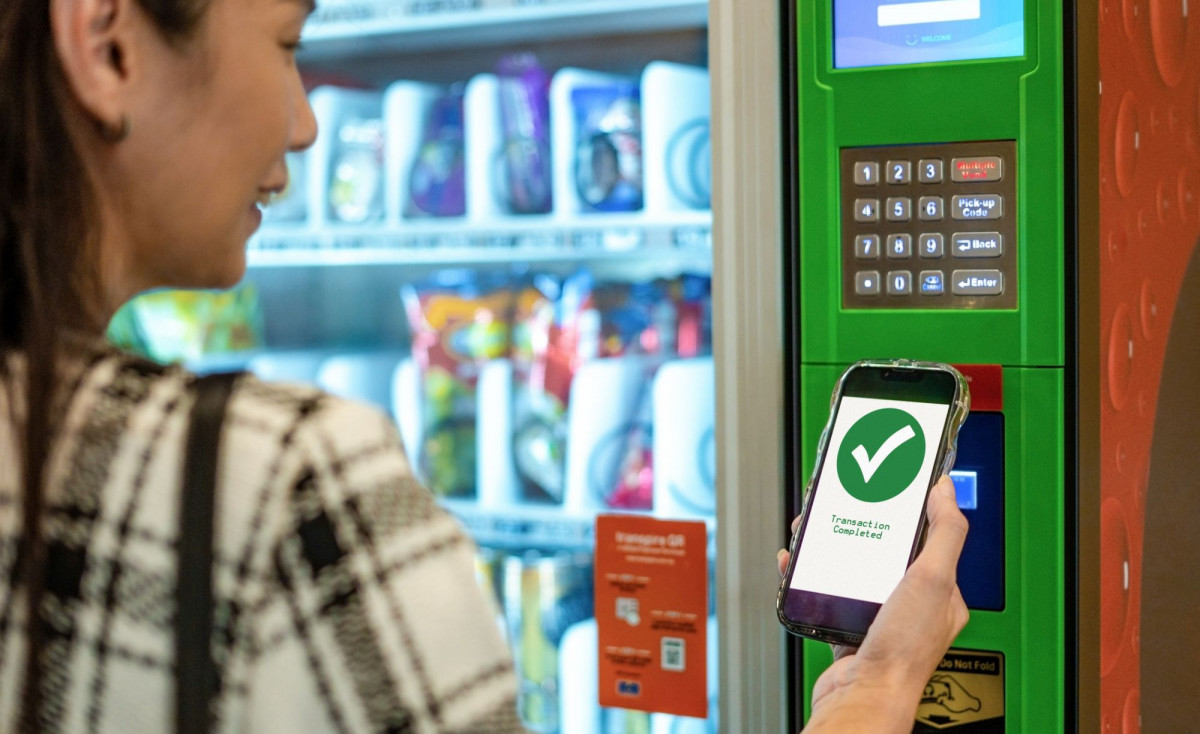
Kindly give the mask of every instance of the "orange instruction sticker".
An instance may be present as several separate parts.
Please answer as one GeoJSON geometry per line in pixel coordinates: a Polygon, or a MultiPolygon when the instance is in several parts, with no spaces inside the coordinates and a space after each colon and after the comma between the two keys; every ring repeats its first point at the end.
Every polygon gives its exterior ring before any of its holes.
{"type": "Polygon", "coordinates": [[[603,515],[596,519],[595,608],[598,629],[599,705],[703,718],[707,716],[707,625],[708,595],[707,534],[704,522],[670,521],[641,516],[603,515]]]}

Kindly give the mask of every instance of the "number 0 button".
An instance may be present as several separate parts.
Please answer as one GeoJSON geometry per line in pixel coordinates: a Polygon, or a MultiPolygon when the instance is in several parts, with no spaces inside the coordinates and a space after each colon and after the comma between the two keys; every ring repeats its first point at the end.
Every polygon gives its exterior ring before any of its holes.
{"type": "Polygon", "coordinates": [[[890,271],[887,276],[887,294],[894,296],[899,296],[910,295],[912,291],[911,271],[890,271]]]}

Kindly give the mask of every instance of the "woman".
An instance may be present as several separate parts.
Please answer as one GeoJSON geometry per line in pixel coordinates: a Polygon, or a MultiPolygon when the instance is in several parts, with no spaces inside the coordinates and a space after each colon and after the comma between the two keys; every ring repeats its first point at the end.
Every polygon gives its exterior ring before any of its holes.
{"type": "MultiPolygon", "coordinates": [[[[309,146],[317,133],[294,60],[311,0],[3,0],[0,4],[0,730],[59,732],[169,731],[172,712],[175,545],[182,458],[192,376],[116,353],[101,343],[104,326],[121,303],[148,287],[230,287],[244,274],[244,243],[261,221],[260,207],[286,184],[285,152],[309,146]]],[[[514,707],[515,678],[490,605],[473,580],[472,548],[457,526],[414,480],[391,423],[372,410],[297,386],[270,386],[248,376],[240,381],[230,404],[221,451],[215,538],[216,651],[221,673],[215,725],[219,731],[337,731],[504,732],[520,730],[514,707]]],[[[862,656],[857,677],[834,688],[843,695],[896,680],[895,658],[862,656]]],[[[953,588],[952,547],[925,565],[939,593],[953,588]]],[[[952,625],[942,620],[921,661],[939,655],[952,625]]],[[[945,594],[918,599],[913,609],[949,610],[954,599],[945,594]]]]}
{"type": "MultiPolygon", "coordinates": [[[[261,221],[260,207],[286,184],[285,152],[309,146],[317,129],[294,61],[299,37],[312,3],[301,0],[4,0],[0,5],[0,349],[0,499],[0,565],[0,730],[10,730],[19,711],[25,731],[167,731],[171,730],[174,549],[183,444],[191,377],[180,369],[161,369],[105,349],[99,338],[115,308],[140,291],[159,286],[219,288],[234,285],[243,275],[245,242],[261,221]],[[40,622],[24,630],[31,609],[40,622]]],[[[298,387],[273,387],[246,377],[235,390],[223,439],[216,539],[217,649],[222,671],[217,716],[220,731],[516,731],[515,678],[491,608],[474,581],[472,549],[455,524],[414,481],[391,424],[371,410],[298,387]]]]}

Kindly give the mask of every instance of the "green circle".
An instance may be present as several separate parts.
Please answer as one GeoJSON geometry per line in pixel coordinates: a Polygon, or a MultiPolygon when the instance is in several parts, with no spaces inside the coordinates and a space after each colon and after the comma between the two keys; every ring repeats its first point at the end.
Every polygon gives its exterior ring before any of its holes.
{"type": "Polygon", "coordinates": [[[918,475],[925,458],[925,440],[923,430],[915,417],[903,410],[892,408],[885,408],[869,413],[858,420],[847,432],[838,450],[837,469],[839,479],[848,493],[861,501],[875,503],[892,499],[904,491],[918,475]]]}

